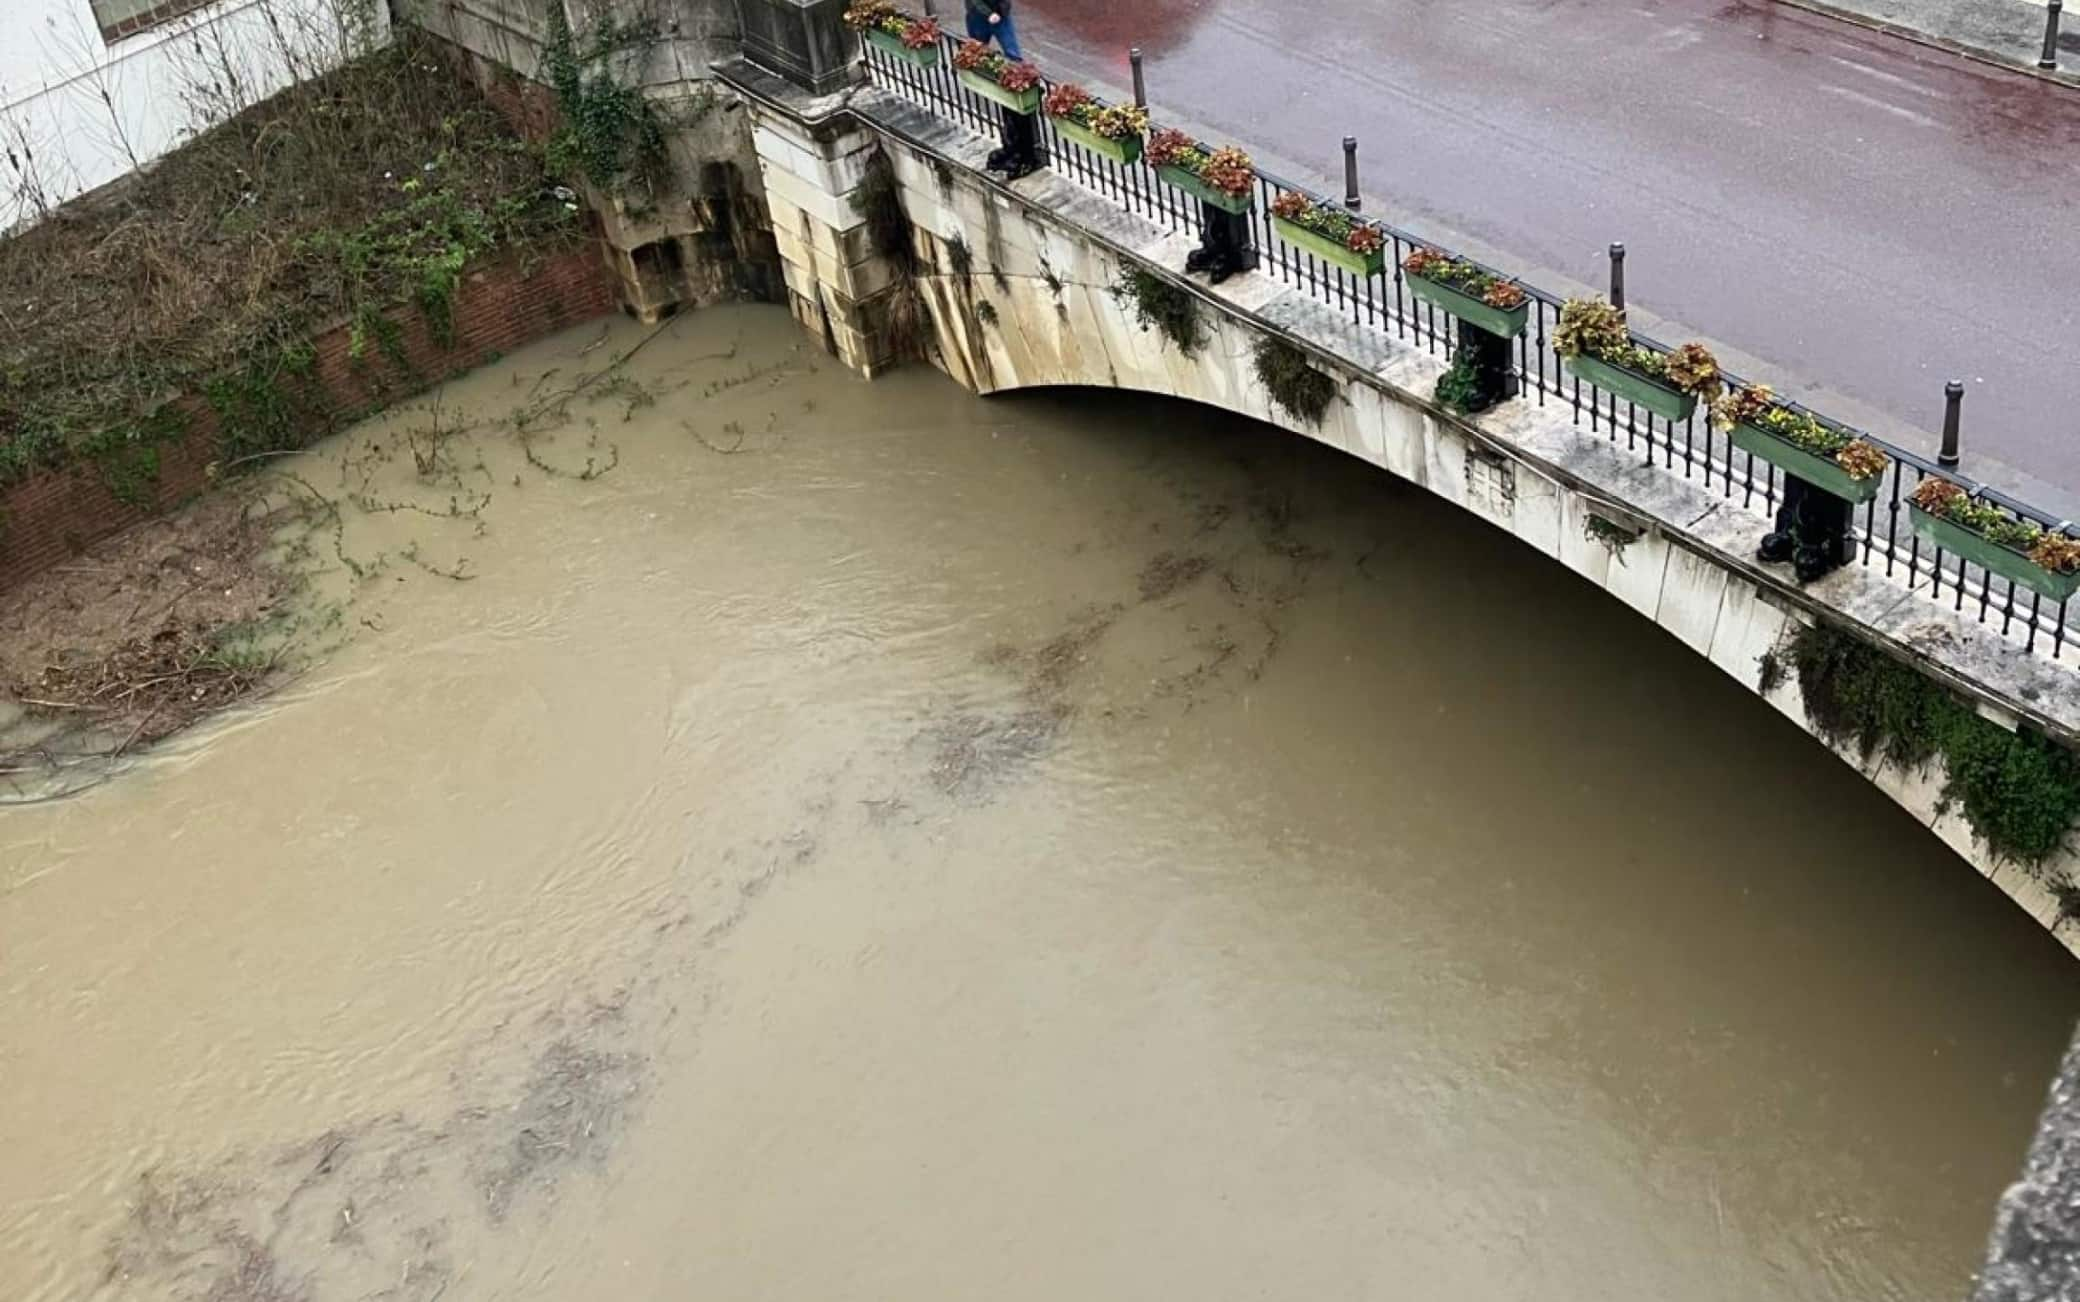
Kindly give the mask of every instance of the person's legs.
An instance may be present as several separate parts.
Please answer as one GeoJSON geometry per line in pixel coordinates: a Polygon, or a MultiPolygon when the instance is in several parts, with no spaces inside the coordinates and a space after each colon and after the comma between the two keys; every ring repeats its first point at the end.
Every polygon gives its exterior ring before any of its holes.
{"type": "Polygon", "coordinates": [[[1018,40],[1012,15],[1008,11],[1001,16],[1000,22],[993,26],[998,41],[1006,56],[1014,60],[1022,60],[1023,56],[1018,40]]]}
{"type": "Polygon", "coordinates": [[[986,16],[969,10],[966,16],[966,30],[970,39],[987,43],[995,32],[986,16]]]}

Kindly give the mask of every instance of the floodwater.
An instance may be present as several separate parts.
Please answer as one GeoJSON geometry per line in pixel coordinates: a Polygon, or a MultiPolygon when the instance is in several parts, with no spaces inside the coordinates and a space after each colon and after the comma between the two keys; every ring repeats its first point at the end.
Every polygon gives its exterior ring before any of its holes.
{"type": "Polygon", "coordinates": [[[784,313],[744,308],[682,319],[564,404],[557,397],[642,336],[630,323],[578,331],[485,370],[424,405],[303,458],[301,479],[354,500],[311,559],[352,636],[279,694],[185,737],[80,798],[0,814],[0,1295],[12,1299],[1061,1299],[1065,1298],[1918,1299],[1960,1295],[2080,1002],[2080,970],[2024,916],[1838,762],[1635,615],[1478,522],[1337,454],[1207,410],[1079,392],[980,402],[921,368],[866,386],[805,347],[784,313]],[[536,416],[526,448],[496,419],[519,406],[536,416]]]}

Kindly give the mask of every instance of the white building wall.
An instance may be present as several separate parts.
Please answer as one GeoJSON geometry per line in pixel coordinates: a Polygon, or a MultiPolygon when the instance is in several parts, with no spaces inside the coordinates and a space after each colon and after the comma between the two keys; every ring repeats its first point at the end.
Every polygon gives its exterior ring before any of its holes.
{"type": "Polygon", "coordinates": [[[3,0],[0,31],[0,231],[37,218],[42,211],[116,179],[172,149],[197,130],[298,80],[337,65],[349,53],[389,39],[386,0],[219,0],[136,35],[105,43],[89,0],[3,0]]]}

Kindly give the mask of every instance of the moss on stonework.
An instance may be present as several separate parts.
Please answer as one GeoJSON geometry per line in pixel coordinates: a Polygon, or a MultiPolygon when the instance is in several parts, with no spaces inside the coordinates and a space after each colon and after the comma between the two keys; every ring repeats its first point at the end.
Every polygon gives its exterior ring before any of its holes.
{"type": "Polygon", "coordinates": [[[2080,812],[2080,757],[2051,739],[2025,729],[2012,732],[1987,719],[1931,679],[1858,638],[1831,626],[1813,625],[1793,635],[1785,652],[1800,681],[1807,717],[1823,738],[1836,745],[1854,744],[1866,760],[1877,754],[1902,767],[1918,767],[1940,758],[1945,766],[1944,808],[1959,808],[1975,832],[1999,858],[2038,863],[2060,849],[2080,812]]]}

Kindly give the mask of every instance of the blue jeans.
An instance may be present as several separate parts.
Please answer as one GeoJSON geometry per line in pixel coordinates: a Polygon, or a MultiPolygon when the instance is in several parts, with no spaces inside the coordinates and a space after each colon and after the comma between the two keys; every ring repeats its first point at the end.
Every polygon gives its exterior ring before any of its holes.
{"type": "Polygon", "coordinates": [[[992,25],[987,15],[971,12],[967,13],[967,29],[969,38],[986,43],[994,36],[1007,57],[1017,61],[1023,59],[1012,17],[1008,12],[1002,15],[998,23],[992,25]]]}

